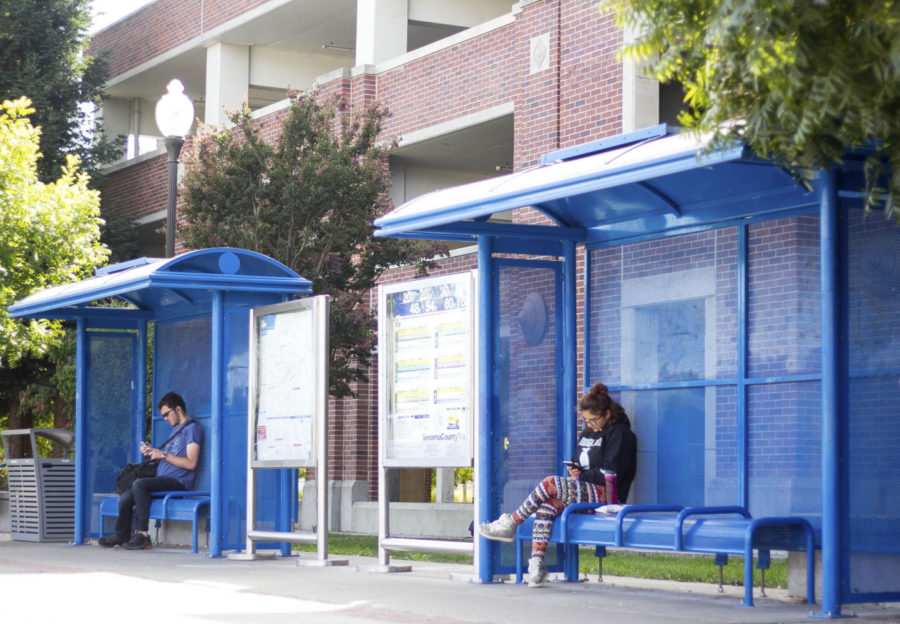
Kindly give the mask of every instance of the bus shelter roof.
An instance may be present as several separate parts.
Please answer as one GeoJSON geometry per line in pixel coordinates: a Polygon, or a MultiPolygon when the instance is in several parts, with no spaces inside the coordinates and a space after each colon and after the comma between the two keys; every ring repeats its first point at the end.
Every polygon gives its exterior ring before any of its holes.
{"type": "Polygon", "coordinates": [[[184,253],[173,258],[142,258],[101,268],[91,278],[41,290],[20,300],[8,308],[11,317],[70,319],[108,315],[142,316],[150,320],[180,315],[192,311],[209,310],[213,293],[217,291],[252,293],[281,293],[287,295],[310,294],[312,283],[277,261],[252,251],[230,248],[213,248],[184,253]],[[117,298],[130,304],[128,308],[102,307],[89,305],[109,298],[117,298]]]}
{"type": "MultiPolygon", "coordinates": [[[[707,227],[732,220],[795,209],[807,210],[819,203],[816,193],[797,181],[788,171],[754,155],[742,145],[715,146],[709,137],[689,133],[669,134],[664,125],[545,155],[538,167],[436,191],[410,200],[375,221],[376,235],[463,241],[476,239],[479,235],[538,236],[560,237],[587,243],[607,243],[654,235],[665,231],[707,227]],[[548,217],[554,227],[515,224],[497,218],[500,212],[531,206],[548,217]]],[[[862,189],[860,155],[850,155],[844,164],[844,187],[862,189]]]]}

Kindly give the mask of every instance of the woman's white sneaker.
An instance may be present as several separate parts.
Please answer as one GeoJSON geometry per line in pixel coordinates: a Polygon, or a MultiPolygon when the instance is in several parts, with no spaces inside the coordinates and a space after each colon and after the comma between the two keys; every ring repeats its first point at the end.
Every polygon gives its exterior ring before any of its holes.
{"type": "Polygon", "coordinates": [[[487,523],[483,523],[479,525],[479,533],[485,538],[498,541],[509,542],[514,541],[517,526],[510,514],[502,514],[497,520],[487,523]]]}
{"type": "Polygon", "coordinates": [[[540,587],[546,580],[548,572],[543,558],[534,556],[529,559],[528,566],[528,573],[526,579],[529,587],[540,587]]]}

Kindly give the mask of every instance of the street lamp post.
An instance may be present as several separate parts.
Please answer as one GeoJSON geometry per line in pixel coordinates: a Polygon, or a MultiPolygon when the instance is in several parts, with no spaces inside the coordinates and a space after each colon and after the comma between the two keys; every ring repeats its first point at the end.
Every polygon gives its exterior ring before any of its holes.
{"type": "Polygon", "coordinates": [[[162,96],[156,104],[155,115],[157,125],[164,138],[168,156],[168,183],[166,229],[166,257],[174,256],[175,227],[176,219],[177,177],[178,158],[186,136],[189,132],[194,119],[194,108],[192,100],[184,94],[184,87],[180,80],[174,79],[167,84],[167,93],[162,96]]]}

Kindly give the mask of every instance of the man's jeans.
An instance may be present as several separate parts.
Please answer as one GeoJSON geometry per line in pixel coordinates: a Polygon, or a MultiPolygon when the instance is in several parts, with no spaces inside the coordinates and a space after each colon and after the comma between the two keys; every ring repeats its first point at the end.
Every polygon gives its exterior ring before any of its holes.
{"type": "Polygon", "coordinates": [[[151,477],[138,479],[134,481],[131,488],[120,495],[118,502],[118,516],[115,529],[117,537],[121,540],[127,541],[130,537],[133,530],[147,532],[149,527],[149,509],[152,492],[161,491],[185,490],[184,485],[179,481],[170,477],[151,477]]]}

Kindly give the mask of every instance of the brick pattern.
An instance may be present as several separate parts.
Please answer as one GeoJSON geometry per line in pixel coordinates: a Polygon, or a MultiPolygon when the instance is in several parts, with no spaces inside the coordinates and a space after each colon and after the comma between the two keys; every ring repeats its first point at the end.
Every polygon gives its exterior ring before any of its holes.
{"type": "Polygon", "coordinates": [[[94,35],[88,53],[92,55],[108,54],[112,78],[116,77],[217,27],[224,23],[268,2],[268,0],[157,0],[139,11],[94,35]]]}
{"type": "Polygon", "coordinates": [[[819,249],[818,217],[804,216],[754,224],[749,229],[748,252],[748,286],[750,295],[748,313],[748,373],[750,377],[760,377],[815,372],[820,369],[820,288],[818,270],[819,249]]]}
{"type": "Polygon", "coordinates": [[[101,199],[104,215],[108,218],[120,219],[125,218],[133,219],[166,209],[168,186],[168,157],[164,154],[137,163],[119,170],[107,176],[107,182],[101,192],[101,199]]]}

